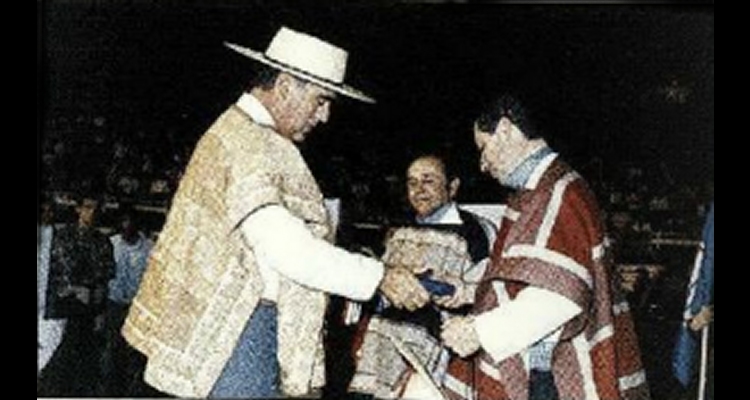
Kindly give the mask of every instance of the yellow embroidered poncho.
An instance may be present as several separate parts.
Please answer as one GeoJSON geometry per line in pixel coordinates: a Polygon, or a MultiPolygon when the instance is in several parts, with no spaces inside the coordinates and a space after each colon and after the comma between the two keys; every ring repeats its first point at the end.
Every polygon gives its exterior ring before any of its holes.
{"type": "MultiPolygon", "coordinates": [[[[327,237],[330,232],[328,218],[318,186],[296,147],[271,129],[255,123],[237,107],[233,106],[220,116],[198,143],[173,200],[165,224],[153,251],[139,290],[122,330],[128,342],[149,357],[144,380],[159,390],[182,397],[206,397],[230,356],[240,334],[260,299],[263,285],[252,249],[246,245],[238,228],[244,218],[258,208],[270,204],[282,205],[305,222],[316,237],[327,237]]],[[[303,395],[324,384],[322,328],[327,298],[323,292],[308,289],[282,278],[277,301],[278,317],[278,357],[281,373],[281,388],[285,395],[303,395]]]]}

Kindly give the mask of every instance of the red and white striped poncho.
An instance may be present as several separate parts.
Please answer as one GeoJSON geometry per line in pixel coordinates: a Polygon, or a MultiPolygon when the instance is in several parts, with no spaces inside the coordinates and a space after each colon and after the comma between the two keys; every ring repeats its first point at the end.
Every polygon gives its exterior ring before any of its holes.
{"type": "MultiPolygon", "coordinates": [[[[593,195],[582,178],[558,158],[550,164],[533,189],[520,189],[509,201],[486,273],[478,290],[474,311],[476,315],[502,305],[493,289],[492,281],[503,280],[510,299],[529,285],[552,291],[573,301],[584,311],[563,326],[560,339],[553,353],[552,369],[560,400],[611,400],[650,399],[637,339],[627,303],[614,283],[609,261],[605,256],[605,232],[599,210],[593,195]]],[[[521,353],[496,362],[486,351],[481,351],[464,359],[456,357],[451,361],[443,389],[447,397],[453,399],[528,400],[528,374],[521,353]]]]}

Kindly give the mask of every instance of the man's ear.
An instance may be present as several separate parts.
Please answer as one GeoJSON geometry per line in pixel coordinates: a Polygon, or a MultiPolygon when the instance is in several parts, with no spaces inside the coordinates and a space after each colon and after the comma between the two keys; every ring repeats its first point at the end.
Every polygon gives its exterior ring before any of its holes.
{"type": "Polygon", "coordinates": [[[290,95],[291,87],[294,83],[293,78],[288,74],[282,72],[278,76],[275,82],[275,90],[277,95],[281,100],[285,99],[290,95]]]}
{"type": "Polygon", "coordinates": [[[458,190],[460,186],[460,178],[455,177],[451,180],[448,186],[448,190],[449,196],[451,200],[454,199],[458,192],[458,190]]]}

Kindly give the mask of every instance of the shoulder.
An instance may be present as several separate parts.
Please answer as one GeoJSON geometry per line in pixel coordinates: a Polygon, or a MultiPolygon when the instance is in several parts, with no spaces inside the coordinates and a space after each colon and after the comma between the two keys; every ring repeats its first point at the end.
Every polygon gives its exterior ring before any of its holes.
{"type": "Polygon", "coordinates": [[[283,166],[287,163],[294,162],[301,159],[301,155],[295,145],[289,140],[284,138],[273,129],[256,123],[236,107],[232,105],[219,117],[203,136],[198,146],[202,152],[209,153],[209,157],[215,157],[218,152],[231,159],[232,162],[253,163],[260,167],[283,166]]]}
{"type": "Polygon", "coordinates": [[[464,225],[471,229],[476,230],[480,230],[486,233],[489,231],[494,231],[494,223],[488,219],[484,217],[470,211],[459,209],[459,214],[464,225]]]}
{"type": "MultiPolygon", "coordinates": [[[[571,206],[578,207],[583,205],[597,208],[594,194],[585,178],[558,155],[544,173],[536,188],[531,191],[533,198],[543,202],[542,204],[556,205],[562,203],[563,207],[571,206]]],[[[539,203],[529,202],[532,206],[539,203]]]]}
{"type": "Polygon", "coordinates": [[[58,228],[53,229],[53,238],[57,241],[69,241],[75,237],[77,228],[72,224],[68,224],[70,225],[65,225],[58,228]]]}
{"type": "Polygon", "coordinates": [[[478,224],[481,218],[480,216],[470,211],[461,208],[457,208],[458,210],[459,215],[461,219],[464,224],[470,223],[474,223],[478,224]]]}
{"type": "Polygon", "coordinates": [[[490,220],[486,218],[466,210],[459,210],[463,224],[464,235],[466,236],[472,253],[472,257],[476,260],[481,259],[489,255],[489,250],[496,237],[496,230],[495,226],[490,220]]]}

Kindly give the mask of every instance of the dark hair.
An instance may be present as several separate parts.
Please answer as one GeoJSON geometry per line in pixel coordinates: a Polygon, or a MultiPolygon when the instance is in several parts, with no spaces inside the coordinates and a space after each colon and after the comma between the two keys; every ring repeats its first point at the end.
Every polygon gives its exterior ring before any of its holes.
{"type": "Polygon", "coordinates": [[[475,122],[477,128],[485,132],[493,133],[499,122],[503,117],[507,118],[521,130],[527,138],[534,139],[540,136],[534,124],[531,122],[528,111],[517,97],[506,93],[497,98],[484,107],[475,122]]]}
{"type": "Polygon", "coordinates": [[[257,68],[255,76],[251,80],[249,84],[248,91],[253,88],[257,87],[265,90],[270,89],[273,87],[279,75],[280,71],[277,69],[273,68],[263,65],[262,65],[257,68]]]}
{"type": "Polygon", "coordinates": [[[85,200],[93,200],[97,202],[101,208],[104,203],[104,188],[103,181],[99,179],[89,178],[82,179],[73,181],[69,193],[70,198],[74,201],[76,205],[80,205],[85,200]]]}
{"type": "Polygon", "coordinates": [[[119,204],[118,209],[118,220],[121,221],[125,219],[125,218],[129,218],[135,225],[138,225],[137,217],[138,217],[136,209],[132,202],[123,201],[119,204]]]}
{"type": "Polygon", "coordinates": [[[102,207],[104,202],[103,195],[99,192],[85,185],[80,185],[70,192],[70,197],[74,202],[77,207],[83,204],[84,200],[92,200],[98,203],[98,208],[102,207]]]}
{"type": "Polygon", "coordinates": [[[446,184],[450,184],[453,179],[459,178],[458,174],[452,164],[451,159],[446,153],[448,152],[434,151],[419,154],[411,159],[409,166],[415,161],[419,159],[430,158],[437,160],[440,164],[444,174],[446,178],[446,184]]]}

